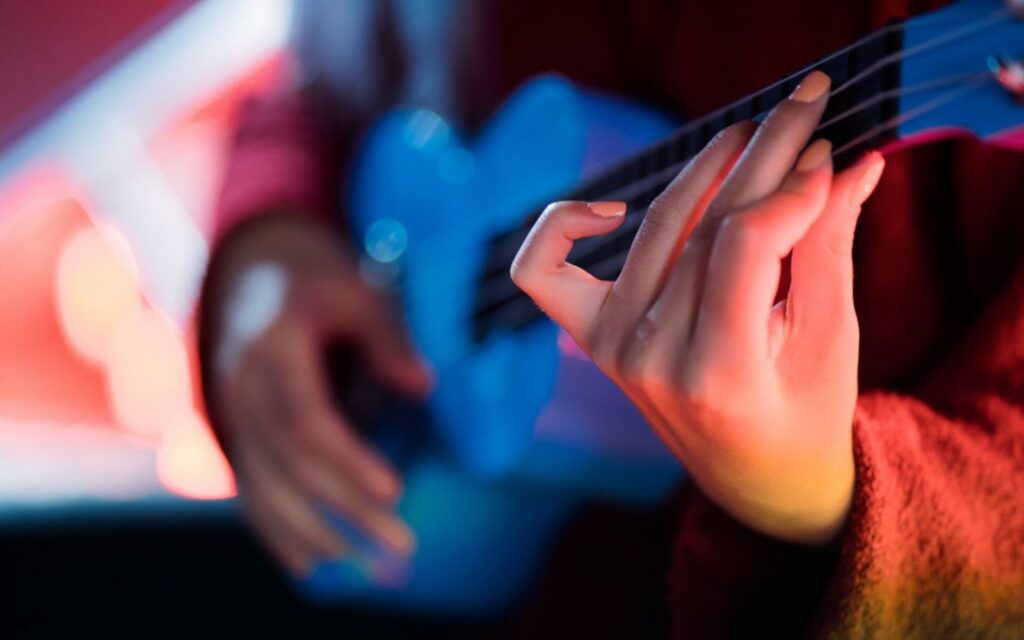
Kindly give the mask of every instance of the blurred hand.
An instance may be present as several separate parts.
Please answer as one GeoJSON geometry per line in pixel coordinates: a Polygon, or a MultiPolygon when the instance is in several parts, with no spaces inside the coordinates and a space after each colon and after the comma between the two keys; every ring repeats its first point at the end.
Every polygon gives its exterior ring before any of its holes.
{"type": "Polygon", "coordinates": [[[815,72],[758,127],[746,122],[729,128],[696,157],[652,205],[616,282],[598,280],[565,260],[575,240],[611,232],[622,223],[625,204],[567,202],[550,205],[530,234],[511,269],[514,281],[591,355],[599,367],[623,388],[709,497],[739,520],[767,534],[802,543],[821,543],[834,537],[845,521],[853,489],[852,421],[857,392],[859,329],[853,304],[851,247],[859,209],[876,185],[884,164],[877,152],[838,176],[833,176],[829,142],[819,140],[804,150],[825,108],[828,77],[815,72]],[[775,305],[783,258],[792,252],[791,284],[785,299],[775,305]]]}
{"type": "Polygon", "coordinates": [[[224,249],[213,313],[215,338],[211,394],[230,452],[245,513],[264,544],[284,567],[295,575],[306,574],[317,560],[341,558],[351,551],[350,542],[326,524],[319,507],[326,506],[342,513],[367,536],[393,553],[409,554],[415,545],[412,531],[394,515],[393,507],[402,489],[396,471],[362,439],[332,397],[322,358],[327,342],[340,342],[355,349],[378,380],[406,394],[423,396],[432,382],[401,327],[377,294],[356,273],[354,262],[332,239],[332,234],[299,215],[268,216],[239,230],[224,249]]]}

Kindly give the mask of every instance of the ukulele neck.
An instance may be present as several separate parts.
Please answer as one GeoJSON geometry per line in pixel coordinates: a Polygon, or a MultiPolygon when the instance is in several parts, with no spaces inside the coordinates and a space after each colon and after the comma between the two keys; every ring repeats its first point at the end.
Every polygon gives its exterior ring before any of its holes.
{"type": "MultiPolygon", "coordinates": [[[[691,122],[664,139],[618,164],[566,195],[567,200],[622,200],[628,203],[627,220],[615,234],[577,241],[569,260],[601,278],[614,278],[622,268],[625,255],[649,205],[667,186],[683,166],[723,129],[736,122],[759,118],[793,91],[803,77],[813,69],[824,71],[833,79],[833,91],[816,137],[828,138],[836,149],[834,160],[838,169],[851,164],[860,154],[885,142],[895,134],[884,124],[899,115],[900,65],[886,63],[903,50],[903,23],[894,23],[832,54],[815,64],[746,97],[691,122]]],[[[494,238],[479,280],[473,320],[475,337],[482,339],[495,330],[521,327],[541,317],[539,310],[511,281],[508,274],[513,259],[539,212],[527,217],[523,226],[494,238]]]]}

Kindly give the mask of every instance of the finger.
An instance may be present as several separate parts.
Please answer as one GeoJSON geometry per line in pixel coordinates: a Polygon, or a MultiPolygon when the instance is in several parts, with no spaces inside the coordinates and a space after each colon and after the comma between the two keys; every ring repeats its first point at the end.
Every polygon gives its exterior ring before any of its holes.
{"type": "MultiPolygon", "coordinates": [[[[322,504],[347,517],[357,527],[377,543],[396,553],[405,554],[411,553],[415,546],[415,538],[408,526],[395,516],[389,502],[383,505],[377,496],[370,494],[353,475],[347,466],[337,464],[318,444],[305,437],[300,428],[293,428],[275,415],[271,407],[251,417],[253,432],[250,440],[251,448],[261,452],[262,456],[278,467],[282,473],[291,478],[308,501],[322,504]]],[[[269,386],[280,383],[273,380],[257,387],[254,399],[248,403],[255,408],[260,409],[259,396],[266,397],[275,392],[269,386]]]]}
{"type": "Polygon", "coordinates": [[[626,204],[606,202],[589,204],[581,202],[560,202],[549,206],[534,226],[513,262],[511,276],[516,285],[526,293],[587,352],[590,330],[612,286],[611,282],[597,279],[582,269],[566,261],[575,241],[579,239],[608,233],[621,226],[626,210],[626,204]]]}
{"type": "Polygon", "coordinates": [[[786,308],[786,316],[791,335],[803,335],[814,332],[833,333],[838,323],[844,319],[854,319],[852,247],[855,229],[862,205],[875,189],[886,163],[880,153],[875,152],[868,155],[855,165],[835,177],[824,211],[794,248],[791,269],[792,278],[786,308]]]}
{"type": "Polygon", "coordinates": [[[396,554],[408,555],[415,549],[416,539],[412,531],[391,509],[384,507],[368,498],[363,492],[359,491],[346,473],[330,468],[313,455],[302,459],[291,459],[288,471],[293,475],[300,489],[316,503],[321,503],[344,517],[376,544],[385,548],[396,554]]]}
{"type": "Polygon", "coordinates": [[[816,71],[808,75],[790,97],[776,106],[759,127],[752,140],[723,185],[719,195],[711,206],[712,212],[724,213],[744,208],[774,192],[790,172],[798,156],[807,144],[814,132],[826,107],[830,78],[823,73],[816,71]]]}
{"type": "Polygon", "coordinates": [[[331,336],[353,339],[375,376],[382,382],[402,392],[419,397],[426,395],[433,386],[433,373],[418,355],[405,330],[397,320],[394,313],[375,292],[361,282],[352,282],[356,276],[346,274],[345,278],[336,277],[322,280],[316,291],[323,299],[320,306],[326,311],[320,324],[331,336]]]}
{"type": "Polygon", "coordinates": [[[261,454],[258,449],[243,447],[240,452],[248,481],[241,496],[247,512],[261,539],[267,544],[271,551],[289,570],[298,575],[306,574],[313,562],[320,559],[340,557],[349,550],[347,542],[329,526],[308,500],[306,500],[290,478],[268,458],[261,454]]]}
{"type": "Polygon", "coordinates": [[[766,117],[734,166],[684,247],[667,281],[661,298],[673,301],[667,310],[660,300],[655,302],[649,313],[650,321],[657,326],[671,321],[674,335],[690,336],[695,327],[696,310],[701,304],[709,260],[722,218],[729,212],[742,209],[774,192],[791,170],[796,159],[812,134],[825,108],[830,80],[824,73],[812,72],[789,98],[781,103],[766,117]]]}
{"type": "Polygon", "coordinates": [[[832,175],[831,144],[823,139],[809,147],[779,190],[750,209],[730,215],[723,221],[709,260],[707,276],[694,334],[694,344],[701,346],[698,352],[728,359],[732,354],[744,357],[751,352],[768,355],[768,317],[777,292],[782,260],[805,234],[824,208],[829,192],[832,175]]]}
{"type": "Polygon", "coordinates": [[[328,391],[325,369],[314,346],[309,343],[308,337],[297,335],[283,341],[281,350],[273,362],[266,365],[268,380],[264,390],[273,405],[269,412],[285,431],[301,441],[307,450],[316,452],[332,466],[344,470],[353,483],[368,495],[381,502],[392,503],[400,495],[401,485],[398,475],[387,462],[360,437],[354,427],[337,408],[328,391]]]}
{"type": "MultiPolygon", "coordinates": [[[[372,371],[379,379],[395,388],[412,396],[422,398],[429,394],[434,385],[434,374],[412,345],[405,330],[390,313],[376,314],[376,322],[367,322],[361,327],[363,340],[360,346],[360,351],[372,371]]],[[[368,315],[366,320],[371,321],[375,319],[368,315]]]]}
{"type": "Polygon", "coordinates": [[[729,171],[750,140],[756,128],[755,123],[747,121],[735,124],[720,132],[679,174],[659,197],[651,204],[634,241],[621,274],[613,285],[612,295],[617,304],[615,311],[622,326],[632,326],[647,310],[657,295],[688,236],[717,192],[729,171]]]}

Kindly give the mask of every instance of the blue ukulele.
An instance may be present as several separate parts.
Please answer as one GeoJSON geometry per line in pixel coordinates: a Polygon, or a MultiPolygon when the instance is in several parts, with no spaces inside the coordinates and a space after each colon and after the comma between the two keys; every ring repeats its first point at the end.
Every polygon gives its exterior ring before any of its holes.
{"type": "MultiPolygon", "coordinates": [[[[484,133],[468,141],[436,114],[424,111],[395,111],[377,122],[362,151],[349,196],[353,227],[365,246],[367,273],[395,287],[416,342],[437,370],[439,385],[423,411],[397,409],[371,431],[373,439],[403,471],[407,488],[398,510],[418,534],[419,548],[410,562],[395,559],[365,543],[356,560],[321,565],[300,587],[313,598],[456,613],[481,613],[507,606],[529,586],[560,526],[584,500],[608,500],[635,505],[657,505],[677,485],[683,471],[620,392],[510,282],[509,267],[540,205],[556,199],[625,200],[630,207],[626,222],[616,234],[578,242],[570,259],[600,277],[616,276],[648,204],[715,133],[733,122],[758,117],[791,92],[809,68],[680,128],[671,118],[627,102],[585,92],[554,76],[535,80],[513,96],[484,133]]],[[[1020,1],[1007,6],[994,0],[965,0],[942,10],[882,29],[813,65],[833,77],[832,97],[818,133],[834,142],[836,164],[843,167],[867,150],[942,135],[970,134],[1024,147],[1024,67],[1024,25],[1020,1]]],[[[339,515],[336,525],[355,541],[366,540],[339,515]]]]}

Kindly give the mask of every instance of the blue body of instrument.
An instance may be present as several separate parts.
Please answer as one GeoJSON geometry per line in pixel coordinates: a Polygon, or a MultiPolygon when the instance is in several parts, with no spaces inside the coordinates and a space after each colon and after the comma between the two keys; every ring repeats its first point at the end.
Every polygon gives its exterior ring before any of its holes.
{"type": "MultiPolygon", "coordinates": [[[[394,112],[379,121],[367,139],[350,194],[353,229],[366,240],[368,255],[396,270],[409,325],[419,347],[437,370],[438,385],[428,404],[429,419],[396,419],[376,431],[379,445],[399,459],[401,432],[436,429],[441,445],[420,450],[399,461],[407,488],[398,510],[418,534],[419,547],[410,565],[368,549],[360,561],[322,565],[303,586],[314,597],[392,603],[438,611],[479,611],[501,606],[521,592],[536,571],[548,540],[582,498],[608,498],[636,504],[653,504],[664,498],[680,478],[681,469],[621,392],[547,322],[475,342],[469,324],[477,274],[490,237],[517,224],[525,212],[563,193],[590,173],[669,133],[676,124],[649,110],[628,103],[579,92],[559,78],[536,79],[514,96],[483,133],[469,143],[434,113],[419,111],[394,112]]],[[[359,540],[361,536],[339,518],[338,526],[359,540]]]]}
{"type": "MultiPolygon", "coordinates": [[[[364,545],[356,560],[323,565],[300,587],[313,598],[452,612],[485,612],[508,604],[529,584],[554,533],[581,500],[597,498],[642,505],[659,503],[676,484],[683,472],[618,389],[545,320],[476,340],[471,322],[478,277],[492,237],[519,224],[526,213],[559,196],[601,168],[666,136],[676,124],[663,116],[632,104],[577,91],[563,80],[547,77],[533,82],[513,97],[484,132],[468,141],[435,113],[399,110],[384,117],[370,133],[348,193],[353,227],[377,273],[394,275],[413,336],[438,373],[438,386],[425,412],[396,416],[374,431],[374,440],[400,465],[407,487],[398,510],[418,534],[419,548],[409,564],[364,545]]],[[[1024,122],[1022,111],[994,82],[982,82],[988,56],[1005,52],[1019,58],[1024,54],[1024,27],[992,0],[968,0],[903,24],[904,51],[918,51],[897,61],[899,101],[889,128],[903,141],[954,127],[986,138],[1005,133],[1024,122]]],[[[339,517],[336,525],[357,542],[363,538],[339,517]]]]}

